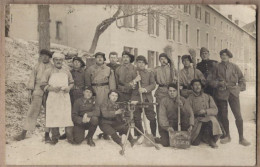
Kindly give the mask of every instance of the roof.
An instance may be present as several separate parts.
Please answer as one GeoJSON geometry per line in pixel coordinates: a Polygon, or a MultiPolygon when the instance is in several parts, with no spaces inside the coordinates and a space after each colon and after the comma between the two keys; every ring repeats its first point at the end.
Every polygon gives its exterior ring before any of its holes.
{"type": "Polygon", "coordinates": [[[254,22],[249,23],[244,26],[243,25],[243,29],[244,29],[250,33],[256,33],[256,21],[252,21],[254,22]]]}

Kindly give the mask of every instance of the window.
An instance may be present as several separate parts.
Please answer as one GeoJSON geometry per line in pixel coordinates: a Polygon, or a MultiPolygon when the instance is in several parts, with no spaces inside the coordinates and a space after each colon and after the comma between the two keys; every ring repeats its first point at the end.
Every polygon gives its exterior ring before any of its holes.
{"type": "Polygon", "coordinates": [[[151,34],[157,34],[155,35],[159,36],[159,13],[154,11],[149,11],[148,14],[148,33],[151,34]]]}
{"type": "Polygon", "coordinates": [[[159,52],[156,52],[156,66],[159,66],[159,52]]]}
{"type": "Polygon", "coordinates": [[[195,7],[195,18],[199,19],[200,21],[201,19],[201,7],[197,5],[195,7]]]}
{"type": "Polygon", "coordinates": [[[209,33],[206,33],[206,43],[208,50],[209,48],[209,33]]]}
{"type": "Polygon", "coordinates": [[[178,25],[178,42],[181,42],[181,21],[177,21],[178,25]]]}
{"type": "Polygon", "coordinates": [[[184,5],[184,13],[191,14],[191,6],[189,5],[184,5]]]}
{"type": "Polygon", "coordinates": [[[189,44],[189,25],[187,23],[185,27],[186,40],[186,44],[189,44]]]}
{"type": "Polygon", "coordinates": [[[57,40],[61,40],[61,35],[60,30],[62,23],[61,21],[56,21],[56,38],[57,40]]]}
{"type": "Polygon", "coordinates": [[[221,20],[221,31],[223,31],[223,22],[221,20]]]}
{"type": "Polygon", "coordinates": [[[217,21],[215,16],[214,19],[214,26],[216,26],[217,22],[216,24],[217,21]]]}
{"type": "Polygon", "coordinates": [[[213,46],[213,50],[216,51],[217,43],[216,37],[215,35],[214,39],[213,43],[214,41],[213,46]]]}
{"type": "Polygon", "coordinates": [[[155,51],[148,50],[148,68],[154,68],[154,61],[155,55],[155,51]]]}
{"type": "Polygon", "coordinates": [[[171,39],[172,35],[172,18],[169,16],[167,16],[166,23],[166,37],[167,39],[171,39]]]}
{"type": "MultiPolygon", "coordinates": [[[[123,19],[124,27],[127,28],[133,28],[137,29],[138,27],[138,15],[130,15],[132,16],[124,17],[123,19]]],[[[124,5],[122,9],[124,14],[124,15],[128,15],[134,13],[136,11],[138,7],[135,5],[124,5]]]]}
{"type": "Polygon", "coordinates": [[[206,11],[205,12],[205,24],[211,25],[210,24],[210,13],[206,11]]]}
{"type": "Polygon", "coordinates": [[[200,47],[200,31],[201,30],[197,29],[197,47],[200,47]]]}

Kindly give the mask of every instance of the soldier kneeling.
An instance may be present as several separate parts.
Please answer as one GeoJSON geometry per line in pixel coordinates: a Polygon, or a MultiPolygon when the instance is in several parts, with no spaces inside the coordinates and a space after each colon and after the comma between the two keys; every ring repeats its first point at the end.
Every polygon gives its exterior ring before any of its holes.
{"type": "MultiPolygon", "coordinates": [[[[115,142],[122,147],[123,145],[121,139],[118,135],[117,132],[118,132],[121,134],[127,134],[128,129],[128,125],[123,120],[121,114],[123,113],[123,109],[120,109],[118,104],[116,103],[119,95],[117,91],[113,90],[111,90],[108,95],[109,99],[108,99],[107,103],[100,105],[99,108],[101,115],[100,129],[106,134],[107,134],[112,137],[113,141],[115,142]]],[[[131,134],[131,132],[128,137],[128,139],[132,147],[134,144],[134,140],[131,134]]]]}
{"type": "Polygon", "coordinates": [[[190,133],[194,124],[194,117],[192,109],[190,105],[186,100],[184,97],[180,97],[180,101],[178,101],[177,94],[177,85],[175,84],[169,84],[168,87],[168,97],[163,98],[161,101],[159,109],[159,124],[162,128],[160,142],[164,147],[168,147],[169,145],[169,132],[173,132],[173,131],[178,129],[178,105],[180,106],[181,116],[181,128],[183,131],[187,131],[187,129],[190,133]]]}
{"type": "Polygon", "coordinates": [[[92,89],[88,87],[89,88],[85,88],[84,93],[83,91],[84,97],[80,98],[76,100],[73,106],[72,117],[74,124],[73,132],[74,140],[75,143],[79,144],[84,140],[85,136],[85,130],[88,130],[88,134],[86,138],[87,142],[87,144],[91,146],[95,146],[95,144],[93,140],[93,136],[95,132],[98,125],[98,121],[99,111],[95,109],[95,102],[93,98],[93,93],[92,89]]]}

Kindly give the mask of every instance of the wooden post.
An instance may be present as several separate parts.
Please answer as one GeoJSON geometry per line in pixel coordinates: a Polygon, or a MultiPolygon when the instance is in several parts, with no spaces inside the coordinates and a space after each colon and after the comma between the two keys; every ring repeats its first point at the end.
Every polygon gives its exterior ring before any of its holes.
{"type": "Polygon", "coordinates": [[[42,49],[46,49],[50,50],[50,31],[49,26],[50,20],[49,5],[38,5],[38,27],[39,45],[39,52],[42,49]]]}

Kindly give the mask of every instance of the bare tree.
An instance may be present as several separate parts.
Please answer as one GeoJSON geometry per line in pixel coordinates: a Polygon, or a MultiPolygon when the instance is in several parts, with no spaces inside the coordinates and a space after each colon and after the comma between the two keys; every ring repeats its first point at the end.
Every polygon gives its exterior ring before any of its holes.
{"type": "Polygon", "coordinates": [[[50,49],[50,31],[49,26],[50,20],[49,5],[38,5],[38,24],[39,42],[39,52],[42,49],[50,49]]]}
{"type": "MultiPolygon", "coordinates": [[[[176,7],[173,5],[169,5],[165,6],[161,5],[160,6],[150,5],[139,5],[141,6],[134,5],[108,5],[104,8],[110,7],[108,8],[115,9],[115,12],[111,17],[104,20],[99,24],[97,25],[94,37],[93,38],[91,46],[89,50],[89,53],[94,53],[96,49],[100,35],[105,32],[105,31],[111,24],[116,22],[116,26],[119,28],[125,27],[125,25],[119,25],[118,22],[120,22],[123,18],[127,23],[127,19],[124,18],[129,18],[133,16],[137,17],[138,16],[147,17],[149,16],[154,17],[158,17],[159,15],[165,17],[167,16],[176,17],[176,7]],[[130,10],[128,10],[128,6],[131,6],[130,10]],[[156,13],[156,15],[153,14],[156,13]]],[[[140,19],[136,21],[139,23],[143,21],[140,19]]],[[[137,30],[137,27],[127,27],[130,28],[136,28],[137,30]]]]}

